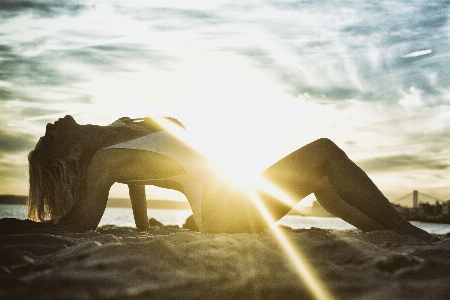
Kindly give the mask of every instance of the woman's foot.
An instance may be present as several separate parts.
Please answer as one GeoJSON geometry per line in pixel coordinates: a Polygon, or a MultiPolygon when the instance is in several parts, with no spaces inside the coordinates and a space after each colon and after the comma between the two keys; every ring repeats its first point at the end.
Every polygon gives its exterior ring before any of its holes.
{"type": "Polygon", "coordinates": [[[441,240],[436,236],[427,232],[427,231],[421,229],[415,226],[413,226],[413,228],[410,233],[408,233],[406,234],[414,236],[426,242],[430,243],[441,240]]]}

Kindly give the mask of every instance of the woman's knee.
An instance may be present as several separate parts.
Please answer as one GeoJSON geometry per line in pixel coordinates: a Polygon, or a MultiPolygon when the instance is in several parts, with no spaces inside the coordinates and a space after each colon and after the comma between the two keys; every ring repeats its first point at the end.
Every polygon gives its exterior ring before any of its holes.
{"type": "Polygon", "coordinates": [[[321,138],[311,143],[311,145],[315,147],[318,151],[323,152],[327,154],[327,156],[342,156],[347,157],[347,156],[344,151],[331,140],[327,138],[321,138]]]}
{"type": "Polygon", "coordinates": [[[333,141],[328,138],[320,138],[311,143],[311,144],[317,147],[325,149],[332,149],[339,148],[333,141]]]}

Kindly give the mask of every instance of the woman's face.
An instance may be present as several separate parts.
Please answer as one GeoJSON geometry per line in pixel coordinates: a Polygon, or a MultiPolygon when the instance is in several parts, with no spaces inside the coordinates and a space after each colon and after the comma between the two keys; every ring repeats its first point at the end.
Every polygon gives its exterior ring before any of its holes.
{"type": "Polygon", "coordinates": [[[41,137],[35,147],[35,151],[43,155],[54,158],[66,158],[71,156],[72,152],[77,145],[80,137],[81,131],[80,125],[76,123],[72,116],[68,115],[59,119],[52,124],[47,123],[45,135],[41,137]]]}

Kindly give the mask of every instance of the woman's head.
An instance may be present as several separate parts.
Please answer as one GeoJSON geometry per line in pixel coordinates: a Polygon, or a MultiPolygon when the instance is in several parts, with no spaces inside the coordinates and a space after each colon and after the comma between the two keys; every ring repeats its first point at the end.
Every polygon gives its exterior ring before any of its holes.
{"type": "MultiPolygon", "coordinates": [[[[139,137],[152,132],[163,130],[153,118],[139,119],[143,122],[136,122],[128,118],[122,118],[110,125],[105,127],[94,125],[79,125],[70,115],[59,119],[52,124],[47,124],[45,135],[40,138],[35,148],[28,156],[29,164],[29,195],[27,205],[27,218],[38,221],[52,221],[57,222],[67,214],[83,195],[83,190],[87,168],[93,156],[97,150],[119,142],[139,137]]],[[[170,121],[183,127],[177,119],[166,118],[170,121]]]]}
{"type": "MultiPolygon", "coordinates": [[[[83,191],[87,169],[92,158],[97,150],[111,145],[115,143],[135,138],[157,131],[164,130],[154,118],[139,119],[142,123],[128,118],[122,118],[109,126],[85,125],[80,125],[70,116],[66,116],[52,123],[47,124],[44,136],[40,138],[34,150],[28,155],[29,167],[29,180],[30,185],[27,206],[27,218],[37,221],[51,221],[57,223],[68,214],[71,209],[83,196],[83,191]]],[[[184,126],[176,119],[168,118],[166,119],[182,127],[184,126]]]]}
{"type": "Polygon", "coordinates": [[[83,139],[82,128],[70,115],[59,119],[52,124],[47,124],[45,135],[40,138],[34,150],[30,152],[28,157],[29,163],[29,182],[30,184],[27,217],[32,220],[43,221],[52,220],[56,221],[67,213],[80,195],[84,175],[81,171],[79,158],[82,152],[83,139]]]}
{"type": "Polygon", "coordinates": [[[46,126],[46,130],[45,135],[41,137],[36,145],[35,150],[39,155],[47,157],[51,159],[64,159],[73,156],[75,151],[81,146],[81,140],[82,136],[81,131],[81,126],[76,123],[72,116],[68,115],[59,119],[52,124],[48,123],[46,126]]]}
{"type": "Polygon", "coordinates": [[[80,125],[69,115],[54,122],[46,125],[45,135],[40,138],[34,150],[29,153],[29,195],[27,205],[27,218],[38,221],[52,221],[57,222],[64,217],[82,195],[85,175],[89,163],[98,148],[114,136],[116,132],[105,127],[93,125],[80,125]]]}

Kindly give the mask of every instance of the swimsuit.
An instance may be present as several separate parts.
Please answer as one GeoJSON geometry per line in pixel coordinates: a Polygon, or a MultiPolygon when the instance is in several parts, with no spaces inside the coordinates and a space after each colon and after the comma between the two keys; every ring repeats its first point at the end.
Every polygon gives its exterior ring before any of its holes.
{"type": "MultiPolygon", "coordinates": [[[[156,179],[145,180],[147,183],[152,181],[171,180],[178,182],[183,188],[183,192],[191,206],[195,221],[200,231],[202,231],[202,202],[204,185],[208,179],[214,177],[218,174],[212,163],[207,158],[179,139],[178,139],[166,131],[158,131],[136,139],[106,147],[105,149],[116,149],[114,148],[141,150],[153,152],[166,156],[180,163],[187,172],[180,175],[156,179]]],[[[132,180],[124,183],[138,182],[141,180],[132,180]]]]}

